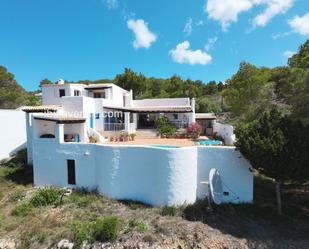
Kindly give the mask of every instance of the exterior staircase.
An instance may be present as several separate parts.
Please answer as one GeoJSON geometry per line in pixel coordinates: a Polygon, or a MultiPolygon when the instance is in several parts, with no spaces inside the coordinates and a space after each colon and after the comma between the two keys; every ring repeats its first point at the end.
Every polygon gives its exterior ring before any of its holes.
{"type": "Polygon", "coordinates": [[[157,133],[155,129],[137,129],[136,134],[136,138],[139,139],[153,139],[157,138],[157,133]]]}

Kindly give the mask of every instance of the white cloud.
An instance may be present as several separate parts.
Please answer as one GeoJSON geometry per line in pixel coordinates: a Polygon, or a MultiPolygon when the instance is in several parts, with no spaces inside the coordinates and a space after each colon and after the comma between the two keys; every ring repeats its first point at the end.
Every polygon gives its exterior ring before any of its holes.
{"type": "Polygon", "coordinates": [[[110,9],[116,9],[118,6],[118,0],[104,0],[104,1],[106,4],[109,10],[110,9]]]}
{"type": "Polygon", "coordinates": [[[257,4],[266,4],[266,7],[264,11],[260,14],[255,17],[253,21],[253,25],[254,27],[259,26],[266,26],[267,23],[274,17],[279,14],[283,14],[287,11],[293,6],[294,0],[255,0],[257,4]]]}
{"type": "Polygon", "coordinates": [[[251,9],[255,6],[265,6],[265,10],[261,13],[254,17],[253,22],[254,27],[260,26],[264,26],[273,18],[277,15],[284,13],[290,9],[293,5],[295,0],[208,0],[204,8],[204,10],[208,15],[209,18],[214,20],[220,22],[221,26],[224,31],[228,31],[227,30],[231,23],[237,22],[239,14],[249,11],[251,9]]]}
{"type": "Polygon", "coordinates": [[[200,20],[196,22],[195,25],[198,26],[203,26],[204,24],[203,20],[200,20]]]}
{"type": "Polygon", "coordinates": [[[205,46],[205,50],[208,52],[213,48],[215,43],[216,43],[218,39],[217,37],[212,37],[214,38],[209,38],[207,44],[205,46]]]}
{"type": "Polygon", "coordinates": [[[308,12],[303,16],[296,16],[292,19],[288,21],[288,22],[290,26],[293,30],[293,31],[298,33],[301,35],[308,36],[309,34],[309,12],[308,12]]]}
{"type": "Polygon", "coordinates": [[[156,34],[153,33],[149,30],[147,22],[146,24],[143,19],[142,19],[133,20],[135,19],[131,19],[127,21],[127,24],[128,28],[132,30],[135,36],[135,40],[133,41],[133,45],[135,49],[144,48],[149,48],[153,42],[155,42],[157,38],[156,34]]]}
{"type": "Polygon", "coordinates": [[[186,36],[189,36],[192,32],[192,20],[193,22],[192,18],[188,18],[186,24],[185,24],[183,32],[184,32],[186,36]]]}
{"type": "Polygon", "coordinates": [[[292,57],[295,53],[295,52],[287,50],[287,52],[286,50],[283,54],[284,57],[288,58],[292,57]]]}
{"type": "Polygon", "coordinates": [[[204,9],[208,14],[209,18],[220,22],[221,26],[224,31],[227,31],[227,29],[232,22],[237,22],[238,16],[241,12],[244,12],[249,10],[252,6],[253,5],[251,0],[208,0],[206,4],[204,9]]]}
{"type": "Polygon", "coordinates": [[[188,64],[193,65],[198,64],[205,65],[211,62],[212,60],[212,56],[207,53],[199,49],[197,50],[190,50],[190,44],[188,41],[184,41],[176,46],[177,47],[169,52],[169,53],[174,61],[181,64],[188,64]]]}
{"type": "Polygon", "coordinates": [[[292,32],[285,32],[281,33],[273,34],[272,37],[275,41],[276,40],[280,38],[283,38],[287,36],[291,35],[292,32]]]}

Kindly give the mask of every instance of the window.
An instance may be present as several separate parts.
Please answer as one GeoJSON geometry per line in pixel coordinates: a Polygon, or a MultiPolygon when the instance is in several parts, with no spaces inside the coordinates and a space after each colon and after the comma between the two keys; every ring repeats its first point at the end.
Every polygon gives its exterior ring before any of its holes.
{"type": "Polygon", "coordinates": [[[65,89],[59,89],[59,97],[61,97],[65,96],[65,89]]]}
{"type": "Polygon", "coordinates": [[[130,113],[130,123],[134,123],[133,113],[130,113]]]}
{"type": "Polygon", "coordinates": [[[74,90],[74,96],[80,96],[80,91],[78,90],[74,90]]]}
{"type": "Polygon", "coordinates": [[[75,165],[75,160],[67,160],[67,164],[68,178],[68,184],[73,185],[77,184],[76,183],[75,165]]]}
{"type": "Polygon", "coordinates": [[[173,114],[173,118],[174,120],[178,120],[178,114],[173,114]]]}
{"type": "Polygon", "coordinates": [[[105,92],[94,92],[93,94],[94,98],[105,98],[105,92]]]}
{"type": "Polygon", "coordinates": [[[123,96],[123,107],[126,107],[126,98],[127,97],[123,96]]]}
{"type": "Polygon", "coordinates": [[[96,113],[95,115],[95,119],[100,119],[100,113],[96,113]]]}
{"type": "Polygon", "coordinates": [[[94,98],[101,98],[101,93],[94,93],[94,98]]]}

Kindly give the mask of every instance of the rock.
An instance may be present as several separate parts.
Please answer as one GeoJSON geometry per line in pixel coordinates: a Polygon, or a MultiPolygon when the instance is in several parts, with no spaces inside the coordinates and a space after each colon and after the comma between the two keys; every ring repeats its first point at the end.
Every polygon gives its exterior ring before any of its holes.
{"type": "Polygon", "coordinates": [[[10,239],[0,239],[0,249],[14,249],[16,248],[16,244],[15,244],[14,240],[10,239]]]}
{"type": "Polygon", "coordinates": [[[74,244],[69,241],[69,240],[64,239],[62,240],[57,244],[57,248],[60,249],[73,249],[74,244]]]}

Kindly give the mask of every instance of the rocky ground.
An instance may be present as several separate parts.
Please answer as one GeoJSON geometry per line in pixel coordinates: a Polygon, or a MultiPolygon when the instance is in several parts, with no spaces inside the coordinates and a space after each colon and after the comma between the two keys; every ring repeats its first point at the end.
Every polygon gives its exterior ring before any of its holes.
{"type": "Polygon", "coordinates": [[[226,205],[210,209],[204,200],[193,205],[171,208],[156,208],[130,201],[117,201],[102,197],[93,192],[77,191],[68,196],[63,195],[60,201],[56,201],[51,204],[29,207],[29,203],[38,192],[32,185],[31,168],[18,167],[15,163],[0,168],[0,249],[51,248],[167,248],[279,248],[309,248],[309,190],[307,186],[284,186],[284,215],[280,217],[276,215],[273,194],[273,184],[271,180],[263,177],[257,177],[255,181],[255,205],[226,205]],[[92,224],[102,217],[117,217],[119,224],[117,235],[112,242],[100,242],[85,235],[86,224],[92,224]],[[74,231],[73,226],[77,221],[79,229],[74,231]]]}

